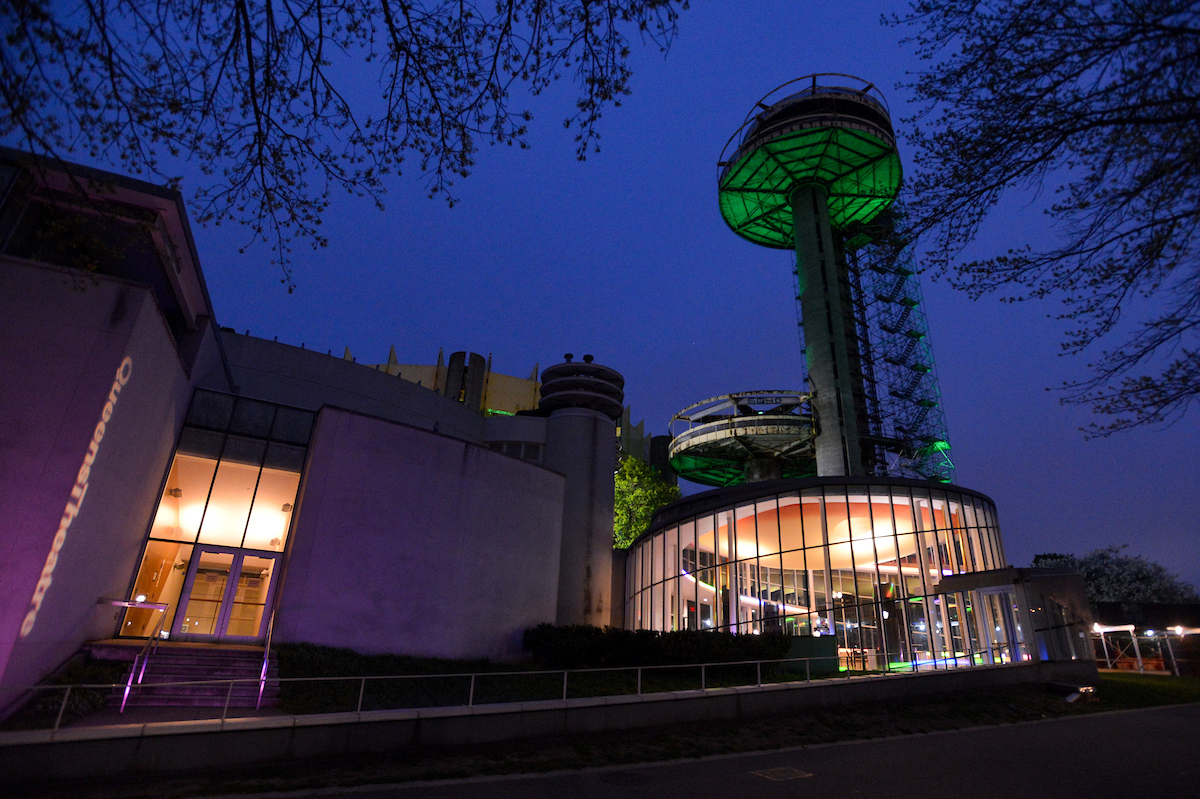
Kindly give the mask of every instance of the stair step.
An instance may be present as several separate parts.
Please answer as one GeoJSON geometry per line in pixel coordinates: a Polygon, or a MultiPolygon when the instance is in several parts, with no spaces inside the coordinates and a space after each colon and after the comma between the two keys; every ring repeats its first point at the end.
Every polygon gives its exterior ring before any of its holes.
{"type": "MultiPolygon", "coordinates": [[[[232,707],[252,707],[258,704],[263,661],[262,651],[188,649],[159,649],[149,660],[140,685],[135,686],[126,700],[126,706],[164,706],[220,707],[227,703],[232,707]],[[222,680],[237,680],[232,687],[222,680]],[[181,685],[177,683],[204,683],[208,684],[181,685]]],[[[275,707],[279,701],[278,668],[273,654],[268,661],[266,685],[262,687],[262,705],[275,707]]],[[[108,702],[119,706],[123,692],[117,692],[108,702]]]]}

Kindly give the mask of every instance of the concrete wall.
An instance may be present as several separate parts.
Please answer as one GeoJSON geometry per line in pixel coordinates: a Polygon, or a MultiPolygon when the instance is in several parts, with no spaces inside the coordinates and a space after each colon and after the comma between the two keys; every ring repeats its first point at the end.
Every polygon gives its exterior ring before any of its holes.
{"type": "Polygon", "coordinates": [[[440,434],[475,442],[483,440],[484,420],[481,414],[426,387],[419,386],[366,365],[360,365],[342,358],[250,336],[221,330],[220,335],[233,375],[242,395],[313,410],[330,405],[430,430],[436,425],[440,434]]]}
{"type": "Polygon", "coordinates": [[[552,412],[546,426],[545,466],[566,475],[567,484],[563,505],[562,553],[558,584],[557,624],[589,624],[602,627],[612,622],[613,511],[615,500],[616,439],[614,421],[604,414],[584,408],[566,408],[552,412]]]}
{"type": "MultiPolygon", "coordinates": [[[[0,263],[0,425],[0,665],[0,708],[71,656],[85,640],[113,634],[115,611],[97,606],[100,597],[124,597],[192,390],[170,333],[149,290],[121,280],[6,259],[0,263]],[[115,379],[127,357],[128,366],[115,403],[107,408],[115,379]],[[29,616],[38,583],[45,589],[34,619],[29,616]],[[83,502],[72,501],[72,493],[82,493],[83,502]],[[70,522],[60,535],[63,518],[70,522]]],[[[206,362],[197,371],[212,371],[206,362]]]]}
{"type": "Polygon", "coordinates": [[[555,618],[564,481],[562,475],[452,438],[334,408],[324,408],[318,417],[283,582],[276,624],[276,641],[303,641],[373,653],[387,652],[452,658],[484,656],[501,659],[518,656],[523,629],[555,618]]]}

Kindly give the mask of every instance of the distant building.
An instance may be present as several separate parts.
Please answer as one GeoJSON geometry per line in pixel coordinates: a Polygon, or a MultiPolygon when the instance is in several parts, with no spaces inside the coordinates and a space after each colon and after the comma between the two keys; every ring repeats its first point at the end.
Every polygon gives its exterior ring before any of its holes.
{"type": "Polygon", "coordinates": [[[512,415],[519,412],[537,410],[540,394],[537,363],[527,379],[506,375],[492,371],[492,358],[475,353],[457,352],[451,354],[447,363],[440,348],[435,365],[400,364],[392,346],[387,363],[374,365],[374,368],[450,397],[488,415],[512,415]]]}

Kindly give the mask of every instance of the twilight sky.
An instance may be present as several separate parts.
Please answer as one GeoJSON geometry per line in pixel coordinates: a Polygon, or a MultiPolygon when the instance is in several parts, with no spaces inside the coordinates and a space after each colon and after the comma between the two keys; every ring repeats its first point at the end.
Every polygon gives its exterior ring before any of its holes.
{"type": "MultiPolygon", "coordinates": [[[[336,196],[324,224],[330,247],[315,252],[299,245],[293,253],[297,290],[287,295],[263,246],[238,253],[249,232],[232,224],[194,230],[219,323],[313,349],[352,350],[360,362],[382,362],[394,344],[401,362],[432,363],[440,347],[493,354],[495,370],[520,376],[560,361],[563,352],[588,353],[627,376],[626,401],[653,433],[663,433],[672,413],[696,401],[729,391],[801,387],[796,315],[788,254],[753,246],[727,230],[716,201],[717,155],[756,100],[786,80],[817,71],[852,73],[883,87],[901,137],[910,106],[897,84],[918,62],[899,43],[903,31],[879,25],[880,14],[904,10],[899,2],[700,1],[682,17],[678,40],[665,60],[652,48],[635,48],[633,94],[602,120],[602,152],[576,163],[569,132],[561,126],[574,95],[566,85],[542,98],[514,98],[535,112],[531,150],[493,148],[480,151],[476,171],[457,186],[458,206],[427,198],[420,175],[405,175],[389,182],[385,212],[347,196],[336,196]]],[[[1200,414],[1171,426],[1087,442],[1079,431],[1091,414],[1061,405],[1051,388],[1082,373],[1087,360],[1058,358],[1061,324],[1048,318],[1057,308],[1050,302],[1003,305],[993,298],[974,302],[944,284],[925,281],[924,292],[958,481],[997,500],[1009,562],[1025,566],[1038,551],[1083,552],[1120,543],[1200,585],[1200,467],[1200,414]]],[[[980,252],[1046,240],[1051,234],[1031,197],[1013,197],[995,215],[979,240],[980,252]]],[[[902,159],[912,163],[902,138],[902,159]]]]}

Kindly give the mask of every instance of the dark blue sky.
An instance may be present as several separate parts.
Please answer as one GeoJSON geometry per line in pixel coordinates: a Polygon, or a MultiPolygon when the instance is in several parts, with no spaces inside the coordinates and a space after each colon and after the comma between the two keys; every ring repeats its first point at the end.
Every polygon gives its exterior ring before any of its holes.
{"type": "MultiPolygon", "coordinates": [[[[716,206],[717,155],[756,99],[791,78],[817,71],[854,73],[883,87],[897,121],[912,111],[897,84],[918,62],[898,44],[902,32],[879,25],[880,14],[903,9],[899,3],[698,2],[681,20],[679,38],[665,61],[653,48],[635,48],[633,95],[604,115],[602,151],[579,164],[562,120],[574,95],[565,86],[541,98],[515,98],[535,111],[531,150],[484,148],[475,173],[456,187],[457,207],[427,197],[419,175],[391,180],[384,213],[348,196],[337,196],[325,219],[329,248],[294,250],[296,293],[286,293],[264,247],[237,253],[249,234],[235,226],[196,229],[196,242],[221,324],[336,354],[349,346],[361,362],[383,361],[394,344],[401,362],[432,362],[440,348],[492,353],[496,370],[522,376],[560,360],[563,352],[590,353],[627,376],[627,401],[652,432],[663,433],[672,413],[693,402],[728,391],[800,387],[800,358],[788,255],[743,242],[724,226],[716,206]]],[[[1037,551],[1075,552],[1121,543],[1200,584],[1200,530],[1194,509],[1200,504],[1200,425],[1196,414],[1172,426],[1086,442],[1079,431],[1091,414],[1061,405],[1051,388],[1083,373],[1087,360],[1058,358],[1061,324],[1048,318],[1057,308],[1050,302],[1003,305],[993,298],[977,302],[927,279],[927,308],[959,483],[990,494],[998,503],[1009,562],[1024,566],[1037,551]]],[[[1012,197],[982,233],[980,250],[1048,240],[1045,219],[1027,197],[1012,197]]]]}

